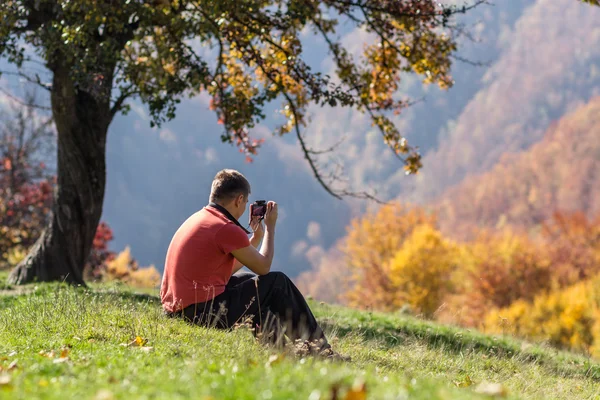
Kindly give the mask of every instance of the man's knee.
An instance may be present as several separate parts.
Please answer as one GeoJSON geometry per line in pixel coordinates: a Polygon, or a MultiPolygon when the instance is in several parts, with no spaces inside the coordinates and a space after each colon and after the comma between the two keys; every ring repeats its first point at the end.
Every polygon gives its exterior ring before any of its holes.
{"type": "Polygon", "coordinates": [[[259,277],[259,281],[261,280],[265,281],[278,288],[282,288],[287,286],[289,279],[285,273],[278,271],[273,271],[259,277]]]}

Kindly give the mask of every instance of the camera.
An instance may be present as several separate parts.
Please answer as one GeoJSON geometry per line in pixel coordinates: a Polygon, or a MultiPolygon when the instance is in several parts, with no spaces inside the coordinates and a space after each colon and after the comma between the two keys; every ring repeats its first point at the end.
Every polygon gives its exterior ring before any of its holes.
{"type": "Polygon", "coordinates": [[[264,200],[256,200],[251,206],[251,216],[257,216],[263,219],[265,215],[267,210],[267,202],[264,200]]]}

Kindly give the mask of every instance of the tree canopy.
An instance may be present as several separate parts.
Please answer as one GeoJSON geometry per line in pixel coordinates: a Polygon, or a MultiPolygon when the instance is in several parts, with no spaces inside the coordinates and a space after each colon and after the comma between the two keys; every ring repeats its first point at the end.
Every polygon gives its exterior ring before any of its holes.
{"type": "MultiPolygon", "coordinates": [[[[423,75],[424,82],[437,84],[445,88],[453,85],[450,73],[452,54],[457,48],[456,37],[462,29],[451,21],[454,14],[464,12],[483,1],[476,1],[461,7],[440,5],[430,0],[324,0],[246,0],[242,1],[128,0],[124,1],[76,0],[9,0],[0,4],[0,53],[20,68],[32,57],[26,51],[32,47],[50,70],[55,71],[58,64],[64,65],[78,89],[111,101],[111,116],[126,109],[125,100],[136,96],[148,105],[153,124],[160,124],[174,117],[177,105],[184,96],[194,96],[206,91],[212,98],[211,105],[224,127],[222,141],[236,144],[248,156],[255,155],[262,141],[250,138],[249,130],[266,117],[265,104],[279,99],[284,120],[275,130],[278,135],[294,132],[316,177],[331,194],[339,196],[349,193],[331,188],[319,168],[317,157],[321,152],[307,146],[301,128],[308,123],[307,107],[311,104],[352,107],[369,115],[386,143],[404,164],[407,173],[416,173],[421,166],[419,150],[411,147],[389,118],[392,113],[399,113],[410,101],[397,96],[402,73],[411,72],[423,75]],[[301,38],[307,32],[323,37],[336,64],[337,78],[314,71],[303,59],[301,38]],[[377,40],[365,45],[363,54],[358,59],[343,46],[336,32],[340,22],[348,22],[369,32],[377,40]]],[[[29,81],[44,84],[39,77],[28,74],[29,81]]]]}

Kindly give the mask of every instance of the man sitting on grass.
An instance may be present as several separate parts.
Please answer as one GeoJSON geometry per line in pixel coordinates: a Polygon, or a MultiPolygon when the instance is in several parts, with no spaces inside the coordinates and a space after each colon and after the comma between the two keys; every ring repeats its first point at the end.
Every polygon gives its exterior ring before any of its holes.
{"type": "Polygon", "coordinates": [[[249,240],[248,231],[237,222],[246,209],[250,192],[250,184],[242,174],[234,170],[227,169],[218,172],[212,183],[209,205],[189,217],[176,232],[168,249],[160,293],[164,311],[170,316],[180,316],[193,323],[227,329],[251,319],[255,333],[275,344],[281,344],[285,334],[296,345],[308,347],[311,353],[328,357],[341,358],[337,353],[333,352],[303,296],[289,278],[283,272],[271,272],[274,249],[275,228],[278,215],[277,203],[268,201],[263,226],[262,217],[251,217],[250,224],[254,234],[249,240]],[[244,266],[254,272],[237,272],[244,266]]]}

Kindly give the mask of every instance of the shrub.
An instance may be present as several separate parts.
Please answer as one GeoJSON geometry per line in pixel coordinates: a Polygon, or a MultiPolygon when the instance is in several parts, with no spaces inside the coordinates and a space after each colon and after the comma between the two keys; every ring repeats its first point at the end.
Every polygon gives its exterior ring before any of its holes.
{"type": "Polygon", "coordinates": [[[427,224],[434,225],[436,217],[427,213],[421,208],[404,206],[397,203],[381,206],[376,212],[370,212],[360,218],[354,219],[348,229],[348,234],[341,248],[344,259],[349,269],[349,283],[350,289],[343,296],[348,303],[356,307],[373,307],[384,310],[393,310],[398,308],[397,288],[390,278],[390,262],[405,241],[417,226],[427,224]]]}
{"type": "Polygon", "coordinates": [[[159,273],[153,265],[143,268],[139,268],[137,261],[132,258],[130,248],[127,247],[106,264],[106,268],[103,274],[103,278],[108,281],[121,281],[131,286],[148,288],[157,286],[160,282],[161,277],[159,273]]]}
{"type": "Polygon", "coordinates": [[[600,290],[598,286],[600,282],[600,276],[593,279],[581,282],[566,288],[537,296],[532,302],[518,300],[509,307],[493,310],[487,314],[482,325],[483,330],[492,333],[511,334],[532,339],[547,341],[553,345],[592,353],[595,357],[600,357],[600,290]]]}
{"type": "Polygon", "coordinates": [[[413,232],[404,242],[392,260],[389,267],[390,280],[396,290],[396,305],[408,304],[415,310],[421,313],[426,317],[431,317],[442,303],[444,298],[453,288],[452,276],[456,265],[456,246],[446,239],[442,237],[441,233],[429,225],[422,225],[415,228],[413,232]]]}

